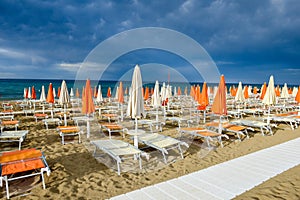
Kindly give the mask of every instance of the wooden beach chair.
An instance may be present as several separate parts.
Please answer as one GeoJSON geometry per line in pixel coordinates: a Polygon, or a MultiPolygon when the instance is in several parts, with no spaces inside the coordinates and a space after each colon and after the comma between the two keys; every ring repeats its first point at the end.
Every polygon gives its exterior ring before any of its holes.
{"type": "Polygon", "coordinates": [[[7,199],[11,198],[10,197],[9,190],[9,181],[25,178],[37,175],[40,175],[42,180],[43,189],[45,189],[45,183],[43,174],[45,171],[49,177],[50,173],[50,170],[47,163],[45,158],[42,152],[33,148],[34,149],[19,150],[11,152],[7,152],[3,153],[0,157],[0,186],[3,187],[3,181],[5,182],[6,188],[7,199]]]}

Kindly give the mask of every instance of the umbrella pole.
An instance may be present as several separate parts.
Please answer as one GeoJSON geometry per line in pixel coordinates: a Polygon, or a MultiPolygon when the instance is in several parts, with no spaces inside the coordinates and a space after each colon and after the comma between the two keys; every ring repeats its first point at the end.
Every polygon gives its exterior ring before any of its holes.
{"type": "Polygon", "coordinates": [[[67,122],[66,109],[66,104],[64,104],[64,122],[65,126],[67,126],[67,122]]]}
{"type": "Polygon", "coordinates": [[[87,138],[91,137],[90,136],[90,123],[88,118],[87,120],[87,138]]]}
{"type": "Polygon", "coordinates": [[[138,125],[137,118],[135,118],[135,129],[134,142],[134,146],[137,147],[138,147],[138,140],[137,136],[138,130],[138,125]]]}
{"type": "Polygon", "coordinates": [[[158,107],[156,107],[156,131],[158,128],[158,107]]]}
{"type": "Polygon", "coordinates": [[[221,120],[221,116],[220,114],[219,120],[219,124],[218,133],[221,134],[222,134],[222,127],[221,120]]]}
{"type": "Polygon", "coordinates": [[[121,121],[123,121],[123,104],[121,104],[121,109],[120,107],[121,111],[121,121]]]}

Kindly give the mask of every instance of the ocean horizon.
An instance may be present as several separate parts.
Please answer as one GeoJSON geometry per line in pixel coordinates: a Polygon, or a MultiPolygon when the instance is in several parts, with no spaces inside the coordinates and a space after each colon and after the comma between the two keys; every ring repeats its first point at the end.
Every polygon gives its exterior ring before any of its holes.
{"type": "MultiPolygon", "coordinates": [[[[0,79],[0,101],[11,100],[22,100],[24,93],[24,88],[28,88],[34,86],[37,94],[37,99],[39,99],[42,86],[44,86],[46,94],[47,96],[48,87],[51,82],[57,93],[57,88],[61,86],[62,80],[60,79],[19,79],[9,78],[7,79],[0,79]]],[[[109,87],[112,89],[112,96],[114,96],[116,87],[118,86],[119,81],[115,80],[91,80],[91,85],[94,89],[95,86],[101,85],[103,97],[106,97],[107,91],[109,87]]],[[[75,80],[65,79],[69,92],[72,87],[75,93],[75,88],[79,88],[80,94],[82,89],[85,84],[85,80],[75,80]]],[[[172,82],[172,80],[169,84],[174,87],[174,86],[178,87],[180,86],[182,90],[187,86],[189,92],[189,85],[198,85],[202,86],[203,82],[172,82]]],[[[144,82],[143,85],[151,88],[154,87],[155,81],[151,82],[144,82]]],[[[246,85],[254,87],[255,86],[260,88],[263,83],[253,84],[243,83],[243,86],[246,85]]],[[[131,81],[123,81],[123,88],[130,87],[131,81]]],[[[228,88],[233,85],[237,87],[239,83],[226,83],[228,88]]],[[[217,86],[219,83],[208,83],[208,86],[217,86]]],[[[293,87],[297,85],[288,85],[288,87],[293,87]]],[[[164,82],[168,85],[168,80],[164,82]]],[[[280,88],[284,85],[279,84],[280,88]]],[[[164,84],[160,81],[160,85],[164,84]]]]}

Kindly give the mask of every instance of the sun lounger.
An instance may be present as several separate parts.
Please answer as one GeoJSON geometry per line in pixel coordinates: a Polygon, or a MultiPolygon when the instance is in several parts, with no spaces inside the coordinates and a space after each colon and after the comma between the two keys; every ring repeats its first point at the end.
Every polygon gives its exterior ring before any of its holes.
{"type": "Polygon", "coordinates": [[[165,122],[169,121],[173,122],[171,123],[177,122],[178,126],[179,130],[180,129],[183,122],[186,122],[187,126],[189,126],[189,124],[193,122],[192,120],[184,118],[178,117],[166,117],[165,120],[165,122]]]}
{"type": "Polygon", "coordinates": [[[57,124],[59,126],[61,124],[61,120],[58,118],[46,118],[48,119],[41,120],[43,121],[45,125],[47,130],[48,130],[48,125],[51,124],[57,124]]]}
{"type": "Polygon", "coordinates": [[[281,114],[270,116],[264,117],[263,120],[266,121],[272,121],[276,123],[280,123],[281,122],[285,123],[290,126],[292,130],[293,130],[298,127],[298,122],[299,124],[300,120],[296,115],[284,113],[285,114],[281,114]]]}
{"type": "Polygon", "coordinates": [[[40,175],[42,180],[43,189],[45,189],[45,183],[43,174],[45,171],[49,177],[50,173],[50,170],[43,154],[40,150],[32,149],[27,149],[25,150],[20,150],[11,152],[7,152],[3,153],[0,157],[0,186],[3,187],[3,180],[5,183],[6,187],[7,199],[11,198],[10,197],[9,190],[9,181],[25,178],[37,175],[40,175]]]}
{"type": "Polygon", "coordinates": [[[181,128],[179,131],[180,135],[184,134],[185,133],[189,134],[196,137],[201,137],[205,139],[206,144],[210,147],[210,141],[213,141],[213,139],[216,139],[221,146],[222,147],[223,147],[222,138],[225,137],[223,138],[229,139],[229,137],[225,134],[220,134],[202,127],[187,127],[185,128],[181,128]]]}
{"type": "MultiPolygon", "coordinates": [[[[246,133],[246,137],[249,138],[249,136],[247,130],[248,129],[253,130],[252,128],[244,126],[232,124],[227,122],[224,123],[221,123],[222,126],[220,127],[226,132],[228,132],[236,134],[236,137],[237,135],[239,141],[241,141],[241,136],[245,136],[246,133]]],[[[209,129],[209,128],[213,128],[217,130],[219,129],[219,122],[213,122],[205,124],[205,127],[209,129]]]]}
{"type": "Polygon", "coordinates": [[[0,121],[1,132],[3,132],[3,129],[9,127],[14,126],[16,131],[17,129],[17,128],[19,125],[19,121],[17,120],[4,120],[6,121],[2,120],[4,121],[0,121]]]}
{"type": "Polygon", "coordinates": [[[116,121],[119,121],[119,116],[117,114],[113,113],[105,113],[107,114],[102,114],[101,117],[108,120],[108,121],[110,124],[112,119],[116,119],[116,121]]]}
{"type": "Polygon", "coordinates": [[[138,141],[146,145],[161,151],[165,163],[167,164],[166,154],[168,154],[168,150],[174,149],[176,148],[178,149],[182,159],[183,159],[183,153],[181,147],[181,145],[185,145],[187,148],[188,146],[186,143],[171,137],[162,135],[157,133],[152,133],[154,134],[147,134],[139,135],[138,137],[138,141]]]}
{"type": "Polygon", "coordinates": [[[238,125],[250,127],[255,128],[259,128],[261,132],[262,135],[265,135],[264,132],[265,129],[266,133],[268,132],[272,135],[273,135],[272,128],[272,127],[276,127],[276,125],[274,124],[269,124],[265,122],[249,120],[234,120],[236,121],[231,121],[230,123],[238,125]]]}
{"type": "MultiPolygon", "coordinates": [[[[78,126],[58,126],[57,129],[59,132],[59,133],[62,138],[62,143],[63,145],[66,144],[65,140],[65,136],[66,137],[78,136],[78,143],[82,142],[81,141],[81,139],[80,135],[82,132],[78,126]]],[[[70,142],[69,142],[67,143],[72,143],[70,142]]]]}
{"type": "Polygon", "coordinates": [[[43,113],[35,113],[34,116],[36,123],[38,119],[47,119],[48,117],[48,115],[43,113]]]}
{"type": "Polygon", "coordinates": [[[122,133],[122,136],[125,137],[125,131],[128,130],[121,125],[116,123],[100,123],[100,128],[103,129],[109,133],[109,137],[111,140],[111,133],[122,133]]]}
{"type": "Polygon", "coordinates": [[[165,123],[160,121],[153,120],[141,119],[142,120],[137,120],[137,122],[138,124],[143,126],[144,125],[148,125],[151,132],[152,134],[153,132],[153,126],[156,126],[158,130],[158,126],[161,132],[162,130],[162,126],[166,124],[165,123]]]}
{"type": "Polygon", "coordinates": [[[27,135],[30,132],[27,130],[20,130],[18,131],[5,131],[1,133],[0,134],[0,141],[1,143],[12,142],[19,142],[19,150],[21,150],[21,144],[25,139],[27,135]]]}
{"type": "Polygon", "coordinates": [[[121,170],[120,165],[124,160],[129,159],[136,159],[139,161],[139,165],[140,169],[142,169],[142,165],[141,154],[145,155],[142,151],[130,144],[120,140],[115,140],[111,139],[109,140],[99,140],[91,141],[91,144],[95,145],[94,156],[96,156],[96,152],[98,149],[104,152],[110,156],[116,161],[117,165],[118,175],[120,175],[121,170]]]}

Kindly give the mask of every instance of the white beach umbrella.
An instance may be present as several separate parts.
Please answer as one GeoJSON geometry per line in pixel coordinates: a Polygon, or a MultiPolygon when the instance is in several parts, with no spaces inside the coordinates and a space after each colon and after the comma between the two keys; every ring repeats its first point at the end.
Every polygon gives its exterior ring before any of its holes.
{"type": "Polygon", "coordinates": [[[142,91],[142,79],[140,69],[138,65],[136,65],[134,69],[132,80],[131,89],[131,91],[128,104],[127,115],[132,117],[133,118],[139,118],[143,116],[145,116],[144,107],[144,101],[142,91]]]}
{"type": "Polygon", "coordinates": [[[117,86],[115,95],[115,99],[118,100],[119,92],[119,87],[117,86]]]}
{"type": "Polygon", "coordinates": [[[285,82],[283,89],[282,87],[281,98],[288,98],[289,96],[288,88],[286,83],[285,82]]]}
{"type": "Polygon", "coordinates": [[[73,98],[74,96],[73,88],[71,88],[70,91],[70,97],[73,98]]]}
{"type": "Polygon", "coordinates": [[[297,87],[293,87],[292,96],[295,97],[296,97],[298,90],[298,88],[297,87]]]}
{"type": "Polygon", "coordinates": [[[32,98],[31,97],[31,87],[29,87],[28,90],[28,99],[32,98]]]}
{"type": "Polygon", "coordinates": [[[162,85],[160,93],[161,97],[161,101],[165,101],[166,99],[166,89],[165,82],[163,82],[163,85],[162,85]]]}
{"type": "MultiPolygon", "coordinates": [[[[274,79],[273,75],[271,75],[269,81],[265,95],[262,101],[264,104],[269,106],[268,110],[268,114],[270,114],[270,106],[275,104],[276,102],[276,96],[274,83],[274,79]]],[[[269,115],[267,121],[269,124],[269,115]]]]}
{"type": "Polygon", "coordinates": [[[175,87],[174,85],[174,96],[178,96],[177,89],[176,85],[175,87]]]}
{"type": "Polygon", "coordinates": [[[250,97],[252,94],[252,86],[249,86],[248,89],[248,93],[250,97]]]}
{"type": "Polygon", "coordinates": [[[26,98],[27,88],[24,88],[24,91],[23,96],[25,100],[26,98]]]}
{"type": "Polygon", "coordinates": [[[98,86],[98,91],[96,100],[98,103],[103,102],[103,98],[102,94],[101,85],[98,86]]]}
{"type": "Polygon", "coordinates": [[[161,106],[161,100],[159,92],[159,83],[160,82],[156,81],[154,89],[154,93],[153,93],[151,101],[151,105],[155,108],[157,108],[161,106]]]}
{"type": "Polygon", "coordinates": [[[45,102],[46,100],[45,89],[43,84],[41,91],[40,98],[41,103],[42,102],[45,102]]]}
{"type": "MultiPolygon", "coordinates": [[[[127,116],[130,116],[131,118],[135,118],[135,129],[136,133],[138,132],[137,119],[142,117],[145,116],[144,105],[144,100],[142,92],[142,78],[140,68],[137,64],[134,69],[133,75],[132,77],[131,90],[129,98],[127,113],[127,116]]],[[[135,134],[134,145],[137,146],[138,146],[137,137],[135,134]]]]}
{"type": "Polygon", "coordinates": [[[213,97],[214,99],[216,95],[218,90],[218,86],[214,86],[213,93],[213,97]]]}
{"type": "Polygon", "coordinates": [[[55,88],[53,86],[53,94],[55,100],[56,95],[55,88]]]}
{"type": "Polygon", "coordinates": [[[243,102],[244,100],[244,95],[243,91],[242,84],[240,81],[238,87],[235,98],[235,101],[238,101],[243,102]]]}
{"type": "Polygon", "coordinates": [[[66,111],[66,107],[67,105],[70,101],[69,93],[68,90],[65,80],[63,80],[61,86],[60,96],[58,101],[59,103],[60,104],[64,106],[64,120],[65,126],[67,126],[66,111]]]}

